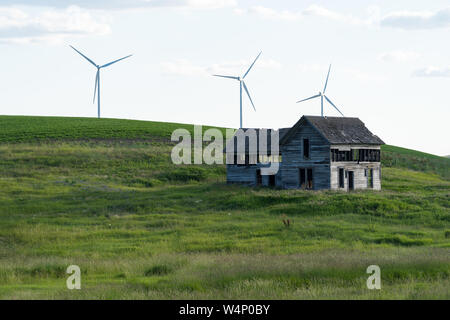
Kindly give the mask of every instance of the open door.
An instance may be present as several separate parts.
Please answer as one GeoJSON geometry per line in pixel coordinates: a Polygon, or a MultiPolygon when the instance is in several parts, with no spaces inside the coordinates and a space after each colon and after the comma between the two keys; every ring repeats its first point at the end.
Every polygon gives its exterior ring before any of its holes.
{"type": "Polygon", "coordinates": [[[348,171],[348,186],[349,190],[354,190],[354,172],[352,171],[348,171]]]}
{"type": "Polygon", "coordinates": [[[311,168],[299,168],[299,188],[302,189],[313,189],[313,169],[311,168]]]}

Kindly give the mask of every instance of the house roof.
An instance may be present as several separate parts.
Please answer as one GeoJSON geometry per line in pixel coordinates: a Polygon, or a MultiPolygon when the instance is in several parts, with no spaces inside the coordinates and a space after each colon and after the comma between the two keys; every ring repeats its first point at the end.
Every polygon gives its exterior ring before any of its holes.
{"type": "Polygon", "coordinates": [[[359,118],[345,117],[332,117],[310,116],[303,116],[289,131],[283,135],[283,138],[280,137],[280,144],[286,143],[292,135],[305,121],[309,122],[330,144],[363,144],[380,145],[384,143],[379,137],[370,132],[363,122],[359,118]]]}
{"type": "MultiPolygon", "coordinates": [[[[280,145],[287,143],[292,135],[306,122],[310,124],[331,144],[357,144],[380,145],[385,144],[379,137],[370,132],[363,122],[359,118],[345,117],[332,117],[310,116],[304,116],[291,128],[279,128],[279,137],[280,145]]],[[[231,147],[232,143],[231,138],[227,143],[224,152],[233,153],[237,153],[237,136],[234,134],[234,148],[231,147]]],[[[251,129],[255,131],[257,140],[256,147],[256,152],[259,153],[260,142],[259,132],[263,129],[253,128],[242,128],[245,134],[251,129]]],[[[271,147],[271,132],[275,129],[265,129],[267,132],[267,141],[263,145],[265,144],[267,153],[270,153],[271,147]]],[[[245,152],[249,154],[249,136],[245,137],[245,152]]]]}

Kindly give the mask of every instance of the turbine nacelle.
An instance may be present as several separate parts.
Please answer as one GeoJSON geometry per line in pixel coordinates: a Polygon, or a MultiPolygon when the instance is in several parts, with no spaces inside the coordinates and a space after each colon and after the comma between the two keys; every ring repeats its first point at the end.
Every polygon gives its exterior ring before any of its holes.
{"type": "Polygon", "coordinates": [[[213,76],[232,79],[237,80],[240,82],[240,128],[242,128],[242,89],[243,87],[251,103],[254,110],[256,111],[256,109],[253,102],[247,87],[244,80],[247,75],[250,71],[262,52],[260,52],[255,59],[243,76],[231,76],[214,74],[213,76]]]}
{"type": "Polygon", "coordinates": [[[82,53],[72,46],[69,46],[89,62],[97,68],[97,71],[95,79],[95,85],[93,103],[95,103],[96,96],[97,96],[98,108],[98,118],[100,118],[100,69],[109,66],[113,64],[129,57],[133,55],[129,55],[119,59],[113,61],[103,65],[99,65],[94,62],[82,53]]]}
{"type": "Polygon", "coordinates": [[[324,99],[330,104],[343,116],[345,116],[343,114],[336,106],[325,94],[325,93],[327,86],[330,72],[331,68],[331,64],[330,63],[326,80],[323,91],[324,92],[320,91],[319,92],[318,94],[308,98],[298,101],[296,102],[298,103],[309,100],[319,97],[321,98],[321,115],[323,118],[323,99],[324,99]]]}

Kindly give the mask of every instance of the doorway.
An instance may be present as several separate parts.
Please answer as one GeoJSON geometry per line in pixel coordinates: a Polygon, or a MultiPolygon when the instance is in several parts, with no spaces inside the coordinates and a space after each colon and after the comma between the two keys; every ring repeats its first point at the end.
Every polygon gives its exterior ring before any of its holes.
{"type": "Polygon", "coordinates": [[[256,171],[256,185],[258,186],[262,185],[262,178],[261,171],[262,170],[258,169],[256,171]]]}
{"type": "Polygon", "coordinates": [[[274,187],[275,185],[275,175],[270,175],[268,176],[269,178],[269,185],[270,187],[274,187]]]}
{"type": "Polygon", "coordinates": [[[352,171],[348,171],[348,182],[349,190],[354,190],[354,172],[352,171]]]}
{"type": "Polygon", "coordinates": [[[313,189],[313,169],[311,168],[299,168],[299,188],[304,189],[313,189]]]}

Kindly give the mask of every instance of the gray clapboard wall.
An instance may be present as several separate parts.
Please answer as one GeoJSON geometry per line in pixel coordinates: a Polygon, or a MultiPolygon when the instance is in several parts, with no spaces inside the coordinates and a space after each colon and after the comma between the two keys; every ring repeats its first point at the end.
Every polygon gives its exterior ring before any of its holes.
{"type": "MultiPolygon", "coordinates": [[[[365,162],[343,161],[339,161],[335,162],[331,162],[331,178],[330,189],[337,190],[349,190],[348,171],[354,171],[354,189],[368,189],[381,190],[381,166],[380,162],[365,162]],[[344,188],[339,188],[339,169],[342,168],[347,172],[347,177],[344,176],[344,188]],[[373,168],[373,188],[370,188],[369,183],[369,170],[373,168]],[[367,169],[367,175],[365,174],[367,169]]],[[[331,148],[344,150],[359,149],[375,149],[380,150],[380,146],[368,145],[364,145],[332,145],[331,148]]]]}
{"type": "Polygon", "coordinates": [[[300,187],[300,183],[299,168],[312,168],[313,172],[313,190],[330,189],[330,144],[306,121],[289,140],[286,144],[279,147],[282,155],[282,160],[280,168],[281,180],[282,187],[290,189],[300,187]],[[303,157],[303,139],[309,139],[310,149],[310,156],[308,160],[303,157]]]}

